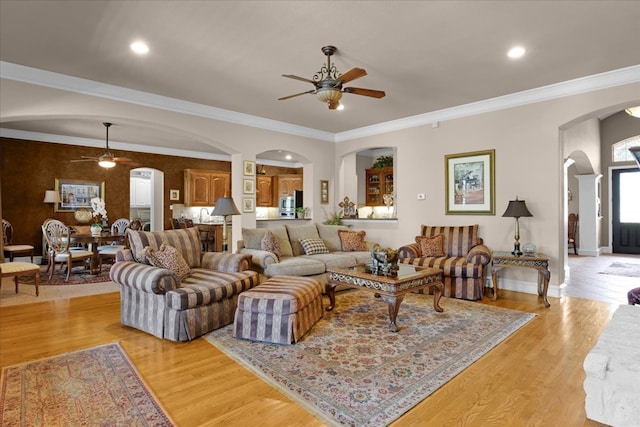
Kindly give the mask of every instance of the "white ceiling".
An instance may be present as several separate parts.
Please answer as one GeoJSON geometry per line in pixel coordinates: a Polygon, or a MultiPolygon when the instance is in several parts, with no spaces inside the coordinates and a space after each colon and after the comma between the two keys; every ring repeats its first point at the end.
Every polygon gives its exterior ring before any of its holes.
{"type": "MultiPolygon", "coordinates": [[[[640,1],[128,1],[0,1],[0,58],[2,62],[2,104],[8,105],[25,82],[7,74],[12,63],[125,88],[122,97],[135,90],[335,134],[554,84],[640,64],[640,1]],[[280,76],[289,73],[310,79],[326,61],[320,47],[331,44],[339,49],[331,59],[343,74],[353,67],[365,68],[368,75],[345,85],[386,91],[382,100],[345,93],[343,111],[330,111],[311,94],[279,102],[277,98],[312,89],[310,84],[280,76]],[[145,58],[131,54],[128,45],[138,37],[149,43],[151,51],[145,58]],[[528,49],[525,57],[515,61],[506,57],[506,51],[517,43],[528,49]]],[[[101,124],[78,117],[52,120],[7,120],[0,116],[2,131],[14,130],[101,139],[105,132],[101,124]]],[[[176,148],[176,137],[152,126],[124,122],[112,129],[112,139],[127,143],[176,148]]],[[[184,149],[214,153],[218,150],[184,135],[179,142],[184,149]]],[[[34,100],[44,96],[45,87],[34,87],[34,100]]],[[[118,118],[117,110],[108,115],[118,118]]]]}

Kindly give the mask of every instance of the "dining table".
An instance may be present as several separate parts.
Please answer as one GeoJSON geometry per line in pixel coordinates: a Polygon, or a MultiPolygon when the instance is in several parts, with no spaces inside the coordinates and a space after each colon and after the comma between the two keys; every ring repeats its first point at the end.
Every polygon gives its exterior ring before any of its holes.
{"type": "Polygon", "coordinates": [[[71,233],[71,243],[79,243],[87,246],[92,251],[93,255],[92,255],[90,268],[91,274],[100,274],[99,264],[100,266],[98,247],[105,244],[109,244],[114,242],[119,243],[124,242],[125,234],[107,232],[103,232],[99,234],[83,233],[71,233]]]}

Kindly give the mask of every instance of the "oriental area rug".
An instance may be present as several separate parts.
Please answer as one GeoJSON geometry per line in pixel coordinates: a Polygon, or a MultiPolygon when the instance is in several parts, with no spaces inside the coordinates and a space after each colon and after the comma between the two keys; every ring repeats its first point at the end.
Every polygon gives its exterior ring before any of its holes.
{"type": "MultiPolygon", "coordinates": [[[[207,334],[206,340],[288,396],[328,424],[358,426],[384,426],[394,421],[531,320],[536,315],[467,301],[445,298],[439,303],[444,309],[443,313],[434,313],[432,295],[407,294],[396,318],[401,331],[394,333],[388,331],[388,305],[367,291],[343,291],[336,295],[336,308],[331,312],[325,312],[324,316],[300,342],[292,345],[276,345],[232,338],[232,325],[207,334]]],[[[329,304],[325,296],[324,307],[329,304]]]]}
{"type": "Polygon", "coordinates": [[[613,262],[612,264],[599,274],[604,274],[620,276],[631,277],[640,277],[640,264],[636,263],[631,263],[613,262]]]}
{"type": "Polygon", "coordinates": [[[104,345],[49,358],[3,368],[0,394],[0,426],[115,426],[158,427],[175,425],[159,405],[118,343],[104,345]]]}
{"type": "MultiPolygon", "coordinates": [[[[51,280],[50,282],[49,280],[47,269],[47,265],[40,265],[40,285],[45,286],[50,285],[54,286],[65,285],[73,285],[97,283],[102,283],[111,281],[109,275],[109,271],[111,264],[103,264],[102,270],[97,274],[91,274],[88,270],[81,266],[74,266],[67,282],[66,280],[66,271],[57,264],[51,280]]],[[[20,283],[33,284],[34,282],[33,276],[25,276],[20,278],[20,283]]]]}

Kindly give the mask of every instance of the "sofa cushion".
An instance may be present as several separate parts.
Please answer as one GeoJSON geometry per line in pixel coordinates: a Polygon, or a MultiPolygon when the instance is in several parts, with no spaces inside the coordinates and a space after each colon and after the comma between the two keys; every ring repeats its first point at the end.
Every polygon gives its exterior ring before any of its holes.
{"type": "Polygon", "coordinates": [[[144,253],[145,248],[148,246],[157,250],[164,243],[177,249],[190,268],[197,268],[201,266],[201,246],[199,232],[197,228],[193,227],[192,228],[151,232],[140,231],[128,229],[127,235],[134,259],[138,262],[146,264],[150,264],[144,253]]]}
{"type": "Polygon", "coordinates": [[[462,257],[424,257],[414,259],[409,263],[413,265],[425,267],[433,267],[442,270],[444,276],[463,278],[481,278],[483,274],[483,265],[479,264],[472,264],[467,262],[466,258],[462,257]]]}
{"type": "Polygon", "coordinates": [[[203,269],[193,269],[191,275],[183,280],[180,288],[166,292],[166,304],[168,308],[175,310],[186,310],[191,308],[210,305],[216,302],[228,300],[230,306],[234,306],[233,298],[242,292],[252,288],[259,284],[259,277],[257,273],[249,270],[241,272],[222,272],[203,269]]]}
{"type": "Polygon", "coordinates": [[[261,249],[273,253],[277,259],[280,259],[282,255],[282,252],[277,238],[269,231],[267,231],[261,241],[261,249]]]}
{"type": "Polygon", "coordinates": [[[299,243],[302,247],[305,255],[323,254],[327,254],[330,252],[326,246],[325,242],[321,239],[317,238],[317,239],[310,238],[308,239],[300,239],[299,243]]]}
{"type": "Polygon", "coordinates": [[[435,257],[441,257],[446,256],[444,249],[444,235],[440,234],[432,237],[417,236],[415,240],[419,244],[422,256],[435,257]]]}
{"type": "Polygon", "coordinates": [[[301,256],[299,257],[289,257],[283,258],[277,263],[270,264],[265,268],[264,273],[265,275],[270,277],[278,275],[308,276],[325,273],[326,267],[322,261],[312,259],[305,256],[301,256]]]}
{"type": "Polygon", "coordinates": [[[144,251],[146,257],[152,266],[163,268],[173,271],[181,280],[187,277],[191,274],[191,269],[177,249],[164,243],[163,243],[159,249],[157,250],[147,246],[144,251]]]}
{"type": "Polygon", "coordinates": [[[421,236],[433,237],[439,234],[444,234],[445,244],[444,248],[447,255],[455,257],[464,257],[471,248],[481,242],[478,237],[478,225],[454,226],[431,226],[421,225],[421,236]]]}
{"type": "Polygon", "coordinates": [[[305,254],[305,250],[301,245],[300,240],[305,239],[320,239],[318,231],[315,224],[307,224],[309,225],[295,226],[286,225],[286,227],[291,245],[292,249],[293,256],[299,256],[305,254]]]}
{"type": "Polygon", "coordinates": [[[330,252],[341,251],[342,247],[340,239],[338,235],[338,230],[344,230],[348,231],[348,228],[345,226],[336,225],[316,224],[320,238],[323,239],[326,245],[330,252]]]}
{"type": "Polygon", "coordinates": [[[353,254],[356,252],[337,252],[333,253],[321,254],[306,256],[302,257],[307,258],[314,260],[324,263],[327,269],[332,268],[345,268],[353,266],[359,263],[357,259],[353,254]]]}
{"type": "Polygon", "coordinates": [[[368,248],[364,239],[366,234],[365,231],[361,231],[355,232],[356,231],[339,230],[338,233],[341,243],[341,247],[342,251],[346,252],[353,251],[366,251],[368,248]]]}
{"type": "Polygon", "coordinates": [[[261,229],[247,228],[242,228],[242,234],[245,248],[252,249],[262,250],[261,245],[262,240],[267,231],[270,231],[278,240],[280,246],[282,257],[288,257],[293,256],[293,254],[287,231],[284,225],[278,226],[261,229]]]}

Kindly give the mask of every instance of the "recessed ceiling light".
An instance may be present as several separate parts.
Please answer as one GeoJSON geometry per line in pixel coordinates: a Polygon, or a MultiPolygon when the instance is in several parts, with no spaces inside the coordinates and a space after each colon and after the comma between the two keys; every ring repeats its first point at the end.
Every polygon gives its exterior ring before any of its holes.
{"type": "Polygon", "coordinates": [[[516,59],[522,57],[526,52],[525,48],[521,46],[515,46],[508,51],[507,56],[513,59],[516,59]]]}
{"type": "Polygon", "coordinates": [[[130,44],[130,46],[131,50],[135,53],[141,55],[147,54],[149,52],[149,48],[147,44],[145,42],[141,41],[136,41],[130,44]]]}
{"type": "Polygon", "coordinates": [[[285,156],[286,161],[287,160],[291,160],[292,158],[292,156],[288,154],[285,156]]]}

